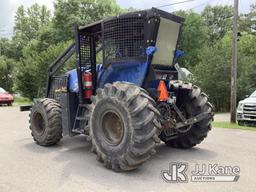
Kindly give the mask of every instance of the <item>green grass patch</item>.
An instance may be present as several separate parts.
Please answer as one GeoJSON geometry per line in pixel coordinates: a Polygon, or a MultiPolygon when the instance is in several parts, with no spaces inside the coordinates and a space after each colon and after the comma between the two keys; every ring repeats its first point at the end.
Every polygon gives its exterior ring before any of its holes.
{"type": "Polygon", "coordinates": [[[223,128],[236,129],[247,130],[256,131],[256,127],[240,126],[238,124],[227,122],[213,122],[212,125],[214,128],[223,128]]]}
{"type": "Polygon", "coordinates": [[[24,97],[18,96],[20,97],[16,97],[15,96],[13,105],[17,106],[24,105],[28,105],[32,104],[32,101],[29,99],[24,97]]]}

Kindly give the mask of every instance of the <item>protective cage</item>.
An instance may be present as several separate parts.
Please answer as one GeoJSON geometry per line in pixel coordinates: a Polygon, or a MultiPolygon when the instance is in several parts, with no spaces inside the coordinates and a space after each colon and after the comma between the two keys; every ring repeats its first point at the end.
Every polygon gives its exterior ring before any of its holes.
{"type": "MultiPolygon", "coordinates": [[[[149,46],[156,46],[163,52],[169,51],[174,52],[176,48],[179,39],[180,31],[184,18],[165,12],[155,8],[151,8],[153,9],[128,13],[113,17],[111,17],[84,27],[80,27],[77,32],[79,37],[82,34],[91,34],[94,38],[97,47],[102,44],[103,58],[103,63],[105,67],[113,63],[131,60],[146,59],[146,48],[149,46]]],[[[172,64],[174,53],[169,53],[169,64],[172,64]]],[[[79,46],[83,47],[84,39],[79,38],[79,46]]],[[[83,56],[80,55],[81,63],[83,62],[83,56]]],[[[159,56],[163,57],[163,53],[159,56]]],[[[159,64],[166,64],[164,63],[156,63],[159,64]]],[[[160,59],[159,62],[164,61],[160,59]]],[[[89,56],[87,53],[87,59],[89,56]]]]}
{"type": "Polygon", "coordinates": [[[141,59],[145,58],[145,49],[146,45],[144,39],[144,32],[145,18],[140,14],[135,14],[137,15],[124,16],[113,19],[103,22],[103,26],[104,28],[103,32],[104,42],[104,64],[108,64],[113,62],[120,61],[128,59],[141,59]]]}
{"type": "MultiPolygon", "coordinates": [[[[108,18],[83,27],[76,26],[75,31],[76,42],[69,47],[49,68],[48,79],[47,97],[50,96],[52,77],[61,66],[70,58],[72,54],[76,52],[77,62],[77,73],[78,77],[79,93],[83,93],[83,88],[82,73],[86,70],[90,70],[92,74],[93,93],[94,95],[98,85],[97,81],[96,60],[96,54],[102,51],[102,59],[103,67],[106,68],[112,64],[127,64],[127,61],[132,64],[137,63],[146,63],[155,66],[159,65],[164,66],[169,66],[173,65],[175,52],[179,39],[181,26],[184,21],[182,17],[177,16],[160,10],[155,8],[151,8],[153,9],[123,14],[118,16],[108,18]],[[158,50],[154,55],[154,57],[146,55],[146,49],[150,46],[156,46],[158,50]]],[[[82,94],[79,94],[80,103],[84,103],[84,99],[82,98],[82,94]]]]}

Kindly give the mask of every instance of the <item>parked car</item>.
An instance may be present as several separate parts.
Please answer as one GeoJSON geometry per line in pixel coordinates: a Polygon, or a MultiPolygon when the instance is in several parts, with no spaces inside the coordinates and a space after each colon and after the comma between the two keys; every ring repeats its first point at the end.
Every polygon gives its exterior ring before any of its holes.
{"type": "Polygon", "coordinates": [[[8,104],[6,105],[11,106],[14,100],[14,97],[9,93],[2,88],[0,86],[0,105],[4,104],[8,104]]]}
{"type": "Polygon", "coordinates": [[[256,125],[256,91],[254,91],[250,96],[239,102],[237,109],[237,120],[239,125],[246,125],[244,124],[256,125]]]}

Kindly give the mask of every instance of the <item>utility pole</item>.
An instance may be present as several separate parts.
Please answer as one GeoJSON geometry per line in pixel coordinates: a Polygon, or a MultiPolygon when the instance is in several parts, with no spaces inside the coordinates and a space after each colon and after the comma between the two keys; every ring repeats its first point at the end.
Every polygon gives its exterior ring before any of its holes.
{"type": "Polygon", "coordinates": [[[234,0],[233,20],[233,33],[232,50],[232,54],[231,73],[231,98],[230,102],[231,106],[230,109],[231,113],[231,117],[230,119],[231,123],[236,123],[236,111],[237,93],[237,38],[238,28],[237,24],[238,16],[238,0],[234,0]]]}

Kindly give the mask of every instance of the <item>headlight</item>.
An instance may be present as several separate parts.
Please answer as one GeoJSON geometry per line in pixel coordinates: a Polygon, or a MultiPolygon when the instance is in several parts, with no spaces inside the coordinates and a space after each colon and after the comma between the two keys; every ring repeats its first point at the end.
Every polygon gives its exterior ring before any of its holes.
{"type": "Polygon", "coordinates": [[[242,111],[243,109],[244,104],[243,103],[239,103],[237,109],[237,111],[242,111]]]}

